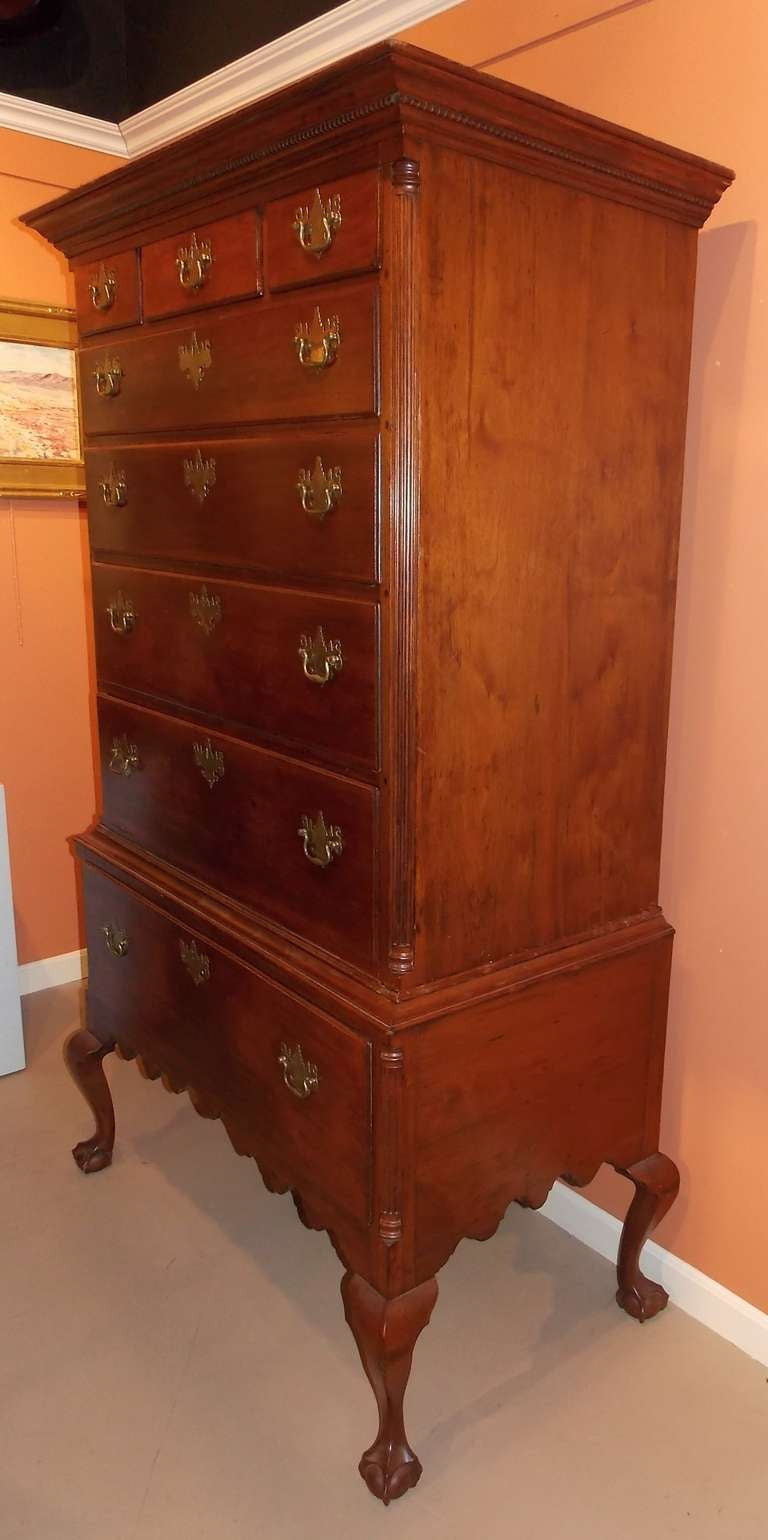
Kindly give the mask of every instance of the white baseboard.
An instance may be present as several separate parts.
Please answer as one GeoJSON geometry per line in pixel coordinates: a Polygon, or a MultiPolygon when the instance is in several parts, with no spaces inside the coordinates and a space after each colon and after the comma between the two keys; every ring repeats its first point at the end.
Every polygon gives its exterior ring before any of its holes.
{"type": "MultiPolygon", "coordinates": [[[[762,1364],[768,1365],[768,1315],[651,1240],[643,1248],[642,1269],[650,1279],[663,1285],[675,1305],[762,1364]]],[[[540,1212],[563,1229],[612,1262],[616,1263],[621,1227],[620,1221],[562,1183],[557,1182],[540,1212]]]]}
{"type": "Polygon", "coordinates": [[[20,995],[26,995],[67,983],[79,980],[87,976],[87,954],[85,950],[76,950],[71,952],[50,957],[19,965],[18,972],[20,995]]]}

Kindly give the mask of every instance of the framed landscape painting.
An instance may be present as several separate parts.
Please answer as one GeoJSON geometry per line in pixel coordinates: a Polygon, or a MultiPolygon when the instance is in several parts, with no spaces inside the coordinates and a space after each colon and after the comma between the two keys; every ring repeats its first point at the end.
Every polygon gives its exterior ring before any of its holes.
{"type": "Polygon", "coordinates": [[[75,351],[76,331],[73,311],[0,299],[0,496],[78,496],[84,493],[84,475],[75,351]]]}

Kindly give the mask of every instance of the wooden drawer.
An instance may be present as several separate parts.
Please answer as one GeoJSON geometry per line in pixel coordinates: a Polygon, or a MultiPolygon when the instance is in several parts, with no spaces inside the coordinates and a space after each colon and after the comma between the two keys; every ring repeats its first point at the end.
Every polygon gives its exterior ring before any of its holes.
{"type": "Polygon", "coordinates": [[[208,306],[258,293],[261,287],[259,272],[259,227],[256,212],[252,210],[205,225],[201,225],[143,247],[141,257],[145,318],[149,319],[208,306]]]}
{"type": "Polygon", "coordinates": [[[375,766],[377,759],[378,606],[369,601],[348,600],[214,579],[204,583],[197,578],[98,564],[92,568],[98,674],[102,687],[133,690],[162,704],[173,703],[228,723],[236,732],[240,726],[293,747],[317,750],[340,765],[375,766]]]}
{"type": "Polygon", "coordinates": [[[137,324],[140,319],[140,297],[138,255],[135,249],[107,256],[101,262],[91,259],[73,265],[78,325],[80,336],[137,324]]]}
{"type": "Polygon", "coordinates": [[[265,216],[267,235],[268,277],[271,290],[309,283],[319,283],[333,275],[344,275],[371,270],[380,264],[379,174],[376,169],[359,174],[308,187],[300,192],[267,205],[265,216]]]}
{"type": "Polygon", "coordinates": [[[119,343],[89,347],[81,350],[81,387],[85,425],[89,434],[134,432],[258,421],[374,413],[377,400],[377,298],[375,286],[371,282],[329,288],[210,314],[166,328],[148,331],[119,343]],[[338,324],[339,344],[334,356],[332,344],[300,335],[304,358],[317,361],[318,367],[303,366],[296,346],[297,328],[316,325],[327,339],[338,324]],[[318,366],[323,357],[332,359],[326,367],[318,366]]]}
{"type": "MultiPolygon", "coordinates": [[[[364,967],[372,965],[377,793],[373,789],[193,725],[102,696],[99,707],[105,826],[231,897],[333,953],[364,967]],[[339,828],[344,848],[322,867],[308,860],[299,831],[303,817],[316,821],[322,812],[326,829],[339,828]]],[[[319,836],[315,852],[325,855],[319,836]]]]}
{"type": "Polygon", "coordinates": [[[268,1167],[272,1158],[278,1170],[301,1187],[308,1185],[333,1196],[333,1201],[364,1225],[369,1221],[370,1165],[370,1044],[183,927],[100,872],[85,867],[85,897],[89,964],[88,1011],[102,1035],[112,1032],[127,1054],[138,1053],[179,1088],[190,1088],[216,1109],[225,1107],[234,1136],[241,1129],[268,1167]],[[288,1055],[298,1049],[317,1082],[305,1097],[295,1093],[286,1081],[287,1074],[300,1092],[302,1064],[288,1055]]]}
{"type": "Polygon", "coordinates": [[[179,564],[194,562],[323,580],[337,578],[374,582],[378,568],[378,429],[374,422],[261,435],[252,439],[89,450],[86,459],[90,536],[93,551],[121,556],[137,555],[179,564]]]}

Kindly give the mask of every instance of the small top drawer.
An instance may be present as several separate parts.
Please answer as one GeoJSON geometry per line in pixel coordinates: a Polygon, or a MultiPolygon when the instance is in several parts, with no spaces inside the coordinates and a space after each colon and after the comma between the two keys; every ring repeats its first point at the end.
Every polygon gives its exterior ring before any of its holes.
{"type": "Polygon", "coordinates": [[[201,225],[143,247],[141,256],[145,318],[149,319],[196,309],[260,292],[258,219],[255,211],[251,210],[205,225],[201,225]]]}
{"type": "Polygon", "coordinates": [[[133,249],[108,256],[101,260],[89,259],[73,266],[78,324],[81,336],[136,324],[140,318],[140,301],[137,251],[133,249]]]}
{"type": "Polygon", "coordinates": [[[325,280],[330,277],[368,271],[378,267],[380,260],[379,171],[372,170],[357,175],[311,186],[297,193],[269,204],[266,213],[268,276],[270,288],[274,290],[325,280]]]}

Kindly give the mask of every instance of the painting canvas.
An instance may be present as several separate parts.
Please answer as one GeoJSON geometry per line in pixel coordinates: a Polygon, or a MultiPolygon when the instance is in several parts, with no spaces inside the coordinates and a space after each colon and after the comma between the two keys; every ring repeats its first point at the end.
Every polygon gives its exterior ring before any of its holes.
{"type": "Polygon", "coordinates": [[[83,471],[75,352],[73,348],[75,337],[74,319],[70,311],[0,300],[0,496],[78,495],[83,489],[83,471]]]}
{"type": "Polygon", "coordinates": [[[69,349],[0,340],[0,458],[27,460],[80,460],[80,450],[74,354],[69,349]]]}

